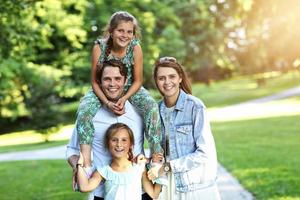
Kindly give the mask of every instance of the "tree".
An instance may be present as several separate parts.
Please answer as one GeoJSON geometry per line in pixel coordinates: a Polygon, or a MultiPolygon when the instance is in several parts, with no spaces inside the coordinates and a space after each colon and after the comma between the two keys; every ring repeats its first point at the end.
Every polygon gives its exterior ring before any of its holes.
{"type": "Polygon", "coordinates": [[[52,103],[48,102],[48,98],[44,87],[47,86],[47,92],[52,92],[54,96],[64,97],[70,95],[68,91],[68,86],[75,86],[70,78],[74,64],[85,65],[86,54],[79,51],[83,48],[83,44],[86,40],[86,32],[83,27],[83,19],[82,15],[85,10],[86,1],[81,1],[67,0],[62,2],[45,0],[39,1],[5,1],[1,4],[0,39],[1,44],[0,49],[1,65],[0,74],[1,79],[0,88],[0,110],[1,117],[8,117],[14,120],[18,117],[25,115],[31,116],[35,116],[39,113],[50,111],[52,103]],[[39,69],[44,69],[46,65],[48,69],[41,74],[39,69]],[[58,73],[62,75],[57,80],[57,76],[49,76],[58,73]],[[38,107],[32,106],[38,104],[43,104],[44,101],[44,106],[38,107]],[[44,98],[34,98],[43,93],[44,98]],[[36,81],[39,79],[44,81],[36,81]]]}

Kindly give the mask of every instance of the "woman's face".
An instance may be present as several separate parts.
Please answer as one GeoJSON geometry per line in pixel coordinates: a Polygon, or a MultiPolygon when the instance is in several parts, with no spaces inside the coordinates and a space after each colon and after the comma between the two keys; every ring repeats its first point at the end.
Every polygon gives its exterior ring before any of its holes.
{"type": "Polygon", "coordinates": [[[132,39],[133,39],[134,35],[134,26],[133,22],[129,21],[121,21],[116,28],[112,31],[111,36],[113,40],[113,45],[118,48],[126,48],[129,44],[132,39]]]}
{"type": "Polygon", "coordinates": [[[163,94],[164,98],[168,98],[177,100],[178,95],[179,95],[180,88],[180,84],[182,80],[182,79],[179,75],[176,70],[170,67],[159,67],[157,71],[156,81],[157,86],[160,92],[163,94]]]}

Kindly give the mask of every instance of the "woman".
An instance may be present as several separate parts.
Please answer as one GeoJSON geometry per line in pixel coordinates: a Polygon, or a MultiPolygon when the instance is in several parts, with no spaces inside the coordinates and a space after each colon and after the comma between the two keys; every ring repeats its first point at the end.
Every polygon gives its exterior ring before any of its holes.
{"type": "Polygon", "coordinates": [[[160,197],[161,199],[184,200],[202,199],[207,200],[213,200],[220,199],[218,190],[216,185],[217,165],[216,149],[209,122],[206,115],[205,106],[201,100],[196,97],[191,95],[191,87],[189,81],[183,68],[173,57],[162,57],[155,64],[154,73],[154,77],[156,85],[163,97],[163,99],[159,104],[160,115],[162,120],[162,133],[164,140],[163,144],[165,151],[165,163],[158,171],[154,168],[148,171],[148,177],[152,180],[166,173],[168,177],[169,184],[167,188],[163,188],[163,192],[160,197]]]}

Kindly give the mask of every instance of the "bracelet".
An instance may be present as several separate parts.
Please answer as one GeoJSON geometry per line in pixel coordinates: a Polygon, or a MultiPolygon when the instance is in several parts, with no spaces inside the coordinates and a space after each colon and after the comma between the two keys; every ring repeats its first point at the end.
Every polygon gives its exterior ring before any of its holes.
{"type": "Polygon", "coordinates": [[[77,169],[79,167],[77,166],[83,167],[83,164],[77,163],[76,166],[77,169]]]}
{"type": "Polygon", "coordinates": [[[106,102],[107,107],[109,107],[109,105],[110,101],[108,99],[106,102]]]}

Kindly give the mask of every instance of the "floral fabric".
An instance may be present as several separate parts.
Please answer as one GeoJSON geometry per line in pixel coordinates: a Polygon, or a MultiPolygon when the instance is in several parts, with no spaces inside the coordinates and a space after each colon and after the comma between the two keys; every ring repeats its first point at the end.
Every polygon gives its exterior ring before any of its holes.
{"type": "MultiPolygon", "coordinates": [[[[156,102],[145,88],[141,87],[141,89],[134,94],[129,100],[142,114],[144,122],[145,132],[146,137],[149,143],[149,147],[152,153],[155,152],[162,152],[161,141],[162,140],[161,133],[161,123],[160,119],[158,106],[156,102]]],[[[76,126],[80,139],[80,144],[91,144],[93,140],[94,131],[94,127],[92,121],[93,118],[102,105],[98,98],[91,89],[82,99],[79,106],[77,113],[77,126],[76,126]]],[[[129,45],[126,50],[126,55],[120,59],[126,67],[128,72],[127,76],[128,80],[127,85],[124,87],[126,92],[133,82],[133,74],[134,60],[133,49],[135,45],[139,44],[139,41],[137,39],[133,39],[129,45]]],[[[105,53],[107,45],[105,40],[99,38],[95,43],[99,44],[101,50],[101,54],[99,58],[100,63],[104,61],[105,57],[105,53]]],[[[105,59],[119,59],[111,54],[105,59]]]]}

